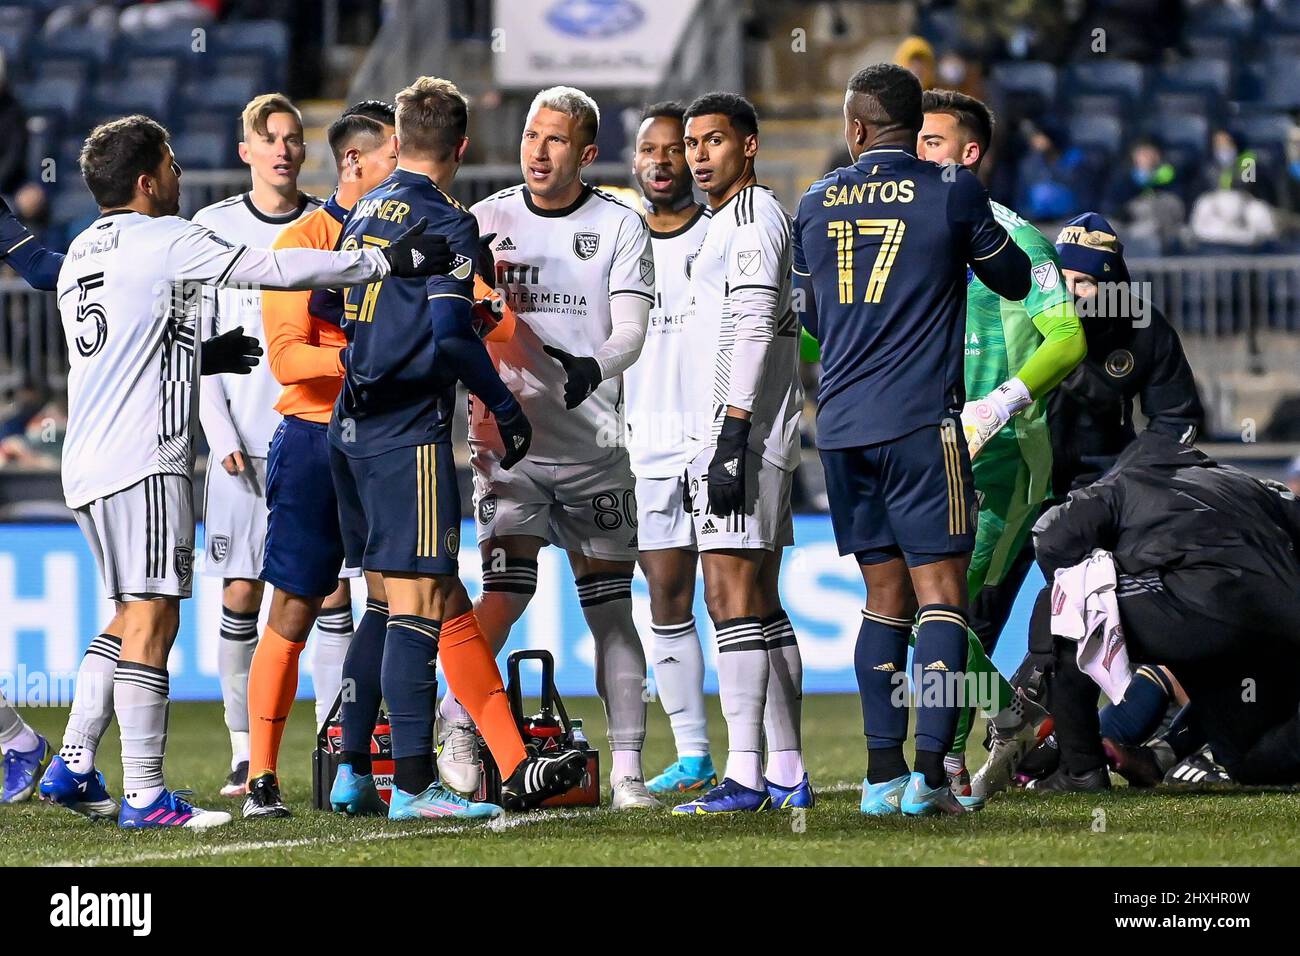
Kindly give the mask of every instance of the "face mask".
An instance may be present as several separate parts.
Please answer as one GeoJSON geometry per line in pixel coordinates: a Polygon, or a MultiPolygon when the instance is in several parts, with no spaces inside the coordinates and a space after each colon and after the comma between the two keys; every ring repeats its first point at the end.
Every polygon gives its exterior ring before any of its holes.
{"type": "Polygon", "coordinates": [[[952,86],[958,85],[965,79],[966,71],[965,63],[958,59],[946,59],[940,62],[938,71],[941,80],[946,84],[952,86]]]}
{"type": "Polygon", "coordinates": [[[1134,169],[1133,174],[1134,180],[1140,185],[1144,186],[1151,180],[1152,174],[1149,170],[1134,169]]]}
{"type": "Polygon", "coordinates": [[[1293,179],[1300,179],[1300,159],[1291,161],[1288,168],[1293,179]]]}
{"type": "Polygon", "coordinates": [[[1215,151],[1215,160],[1218,165],[1226,167],[1235,163],[1238,155],[1234,149],[1224,148],[1215,151]]]}

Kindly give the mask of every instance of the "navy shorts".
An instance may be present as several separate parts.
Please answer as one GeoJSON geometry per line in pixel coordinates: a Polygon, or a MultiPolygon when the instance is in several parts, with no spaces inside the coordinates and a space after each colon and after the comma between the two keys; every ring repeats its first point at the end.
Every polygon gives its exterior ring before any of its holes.
{"type": "Polygon", "coordinates": [[[396,448],[370,457],[350,458],[331,444],[330,460],[347,563],[374,572],[400,572],[427,575],[457,575],[461,511],[453,448],[449,441],[396,448]]]}
{"type": "Polygon", "coordinates": [[[953,415],[936,426],[927,426],[891,440],[863,447],[821,450],[833,527],[840,554],[855,554],[860,564],[872,564],[903,556],[912,567],[973,551],[978,510],[968,452],[959,420],[953,415]]]}
{"type": "Polygon", "coordinates": [[[268,453],[266,491],[269,514],[261,579],[281,590],[297,596],[326,597],[337,588],[344,557],[336,497],[330,471],[327,426],[287,415],[277,428],[268,453]]]}

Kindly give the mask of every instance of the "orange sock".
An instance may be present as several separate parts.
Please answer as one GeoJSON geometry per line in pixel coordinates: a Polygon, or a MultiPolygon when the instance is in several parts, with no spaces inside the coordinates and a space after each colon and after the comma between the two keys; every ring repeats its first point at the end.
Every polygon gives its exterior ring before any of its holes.
{"type": "Polygon", "coordinates": [[[501,772],[503,778],[508,776],[527,755],[505,692],[500,672],[472,610],[442,624],[437,654],[450,688],[474,720],[501,772]]]}
{"type": "Polygon", "coordinates": [[[275,773],[285,724],[295,697],[298,683],[298,659],[306,643],[287,640],[268,626],[259,641],[250,666],[248,685],[250,744],[249,780],[268,772],[275,773]]]}

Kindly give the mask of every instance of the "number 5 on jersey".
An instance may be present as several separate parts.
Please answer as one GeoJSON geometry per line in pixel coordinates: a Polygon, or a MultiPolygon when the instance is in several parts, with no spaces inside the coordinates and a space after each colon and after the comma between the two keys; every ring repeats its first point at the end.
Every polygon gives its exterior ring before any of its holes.
{"type": "Polygon", "coordinates": [[[880,303],[895,258],[905,233],[906,223],[899,219],[860,219],[856,220],[833,220],[827,223],[828,237],[835,240],[837,252],[839,304],[854,304],[854,240],[856,236],[881,236],[881,241],[872,268],[863,302],[870,304],[880,303]]]}

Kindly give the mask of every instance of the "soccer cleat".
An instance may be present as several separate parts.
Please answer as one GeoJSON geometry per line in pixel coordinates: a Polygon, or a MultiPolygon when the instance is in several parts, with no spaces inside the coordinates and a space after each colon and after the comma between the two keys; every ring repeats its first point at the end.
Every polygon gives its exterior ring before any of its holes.
{"type": "Polygon", "coordinates": [[[107,790],[103,774],[94,769],[80,774],[72,772],[61,756],[55,755],[42,777],[38,789],[41,800],[63,806],[92,820],[117,819],[119,814],[118,803],[112,799],[107,790]]]}
{"type": "Polygon", "coordinates": [[[394,787],[391,794],[387,817],[391,820],[454,818],[475,820],[492,819],[502,815],[502,808],[494,804],[473,802],[435,782],[418,794],[409,794],[394,787]]]}
{"type": "Polygon", "coordinates": [[[949,786],[955,796],[962,797],[968,797],[972,795],[972,791],[971,776],[968,769],[963,766],[961,770],[955,773],[951,772],[946,773],[949,786]]]}
{"type": "Polygon", "coordinates": [[[1164,776],[1157,763],[1154,752],[1148,747],[1125,745],[1111,739],[1102,737],[1102,745],[1109,767],[1125,779],[1132,788],[1151,788],[1161,783],[1164,776]]]}
{"type": "Polygon", "coordinates": [[[440,781],[445,787],[463,794],[473,794],[478,790],[481,772],[477,746],[478,736],[474,725],[469,722],[446,722],[439,740],[437,765],[440,781]]]}
{"type": "Polygon", "coordinates": [[[152,829],[177,827],[191,829],[205,829],[220,826],[231,822],[232,814],[222,811],[209,811],[194,806],[181,795],[190,795],[190,790],[164,790],[150,805],[141,809],[134,808],[124,801],[118,819],[118,825],[124,829],[152,829]]]}
{"type": "Polygon", "coordinates": [[[771,806],[771,796],[765,791],[755,790],[744,786],[729,778],[724,778],[721,784],[712,788],[695,800],[675,807],[672,811],[674,815],[705,815],[762,812],[769,810],[771,806]]]}
{"type": "Polygon", "coordinates": [[[620,779],[611,781],[611,809],[616,811],[629,810],[655,810],[662,809],[661,803],[648,791],[645,781],[638,777],[625,776],[620,779]]]}
{"type": "Polygon", "coordinates": [[[706,790],[717,784],[717,775],[710,756],[706,754],[701,756],[688,756],[680,757],[660,774],[648,781],[647,788],[652,795],[660,796],[706,790]]]}
{"type": "Polygon", "coordinates": [[[247,796],[244,802],[242,814],[244,819],[265,818],[287,818],[293,816],[287,806],[283,803],[275,776],[269,772],[257,777],[249,783],[247,796]]]}
{"type": "Polygon", "coordinates": [[[228,775],[226,781],[220,789],[220,795],[224,797],[236,797],[249,793],[248,782],[249,765],[248,761],[241,761],[228,775]]]}
{"type": "Polygon", "coordinates": [[[380,796],[374,781],[373,774],[360,775],[353,772],[350,763],[339,764],[330,794],[330,803],[333,811],[355,816],[388,815],[388,806],[380,796]]]}
{"type": "Polygon", "coordinates": [[[579,751],[567,751],[557,756],[541,756],[530,751],[528,757],[518,765],[511,775],[502,785],[502,807],[512,811],[524,811],[534,809],[547,799],[566,792],[582,782],[587,770],[587,757],[579,751]]]}
{"type": "Polygon", "coordinates": [[[32,750],[21,752],[13,750],[6,751],[3,756],[3,787],[0,791],[0,803],[13,804],[27,801],[33,794],[42,775],[49,765],[53,756],[53,752],[47,740],[43,736],[37,735],[38,743],[32,750]]]}
{"type": "Polygon", "coordinates": [[[970,780],[970,795],[982,801],[1008,788],[1025,757],[1050,735],[1053,729],[1053,720],[1044,708],[1019,692],[1026,719],[1017,729],[1008,733],[992,730],[990,737],[991,748],[986,761],[970,780]]]}
{"type": "Polygon", "coordinates": [[[1231,785],[1235,783],[1225,769],[1215,761],[1211,751],[1205,747],[1174,765],[1164,777],[1163,784],[1173,786],[1214,786],[1231,785]]]}
{"type": "Polygon", "coordinates": [[[870,784],[865,778],[863,782],[863,793],[860,805],[860,812],[865,815],[878,816],[896,815],[900,813],[902,794],[910,779],[910,775],[904,774],[892,780],[876,784],[870,784]]]}
{"type": "Polygon", "coordinates": [[[1110,791],[1111,785],[1108,770],[1104,766],[1079,774],[1073,774],[1062,765],[1051,774],[1045,777],[1033,780],[1026,784],[1026,789],[1037,792],[1061,794],[1066,793],[1096,793],[1110,791]]]}
{"type": "Polygon", "coordinates": [[[815,805],[816,797],[806,772],[798,785],[792,788],[784,787],[767,780],[765,782],[771,801],[772,809],[778,810],[802,808],[810,808],[815,805]]]}
{"type": "Polygon", "coordinates": [[[913,771],[900,797],[900,811],[907,816],[925,816],[941,814],[957,815],[969,812],[951,791],[946,781],[941,786],[932,788],[927,785],[923,774],[913,771]]]}

